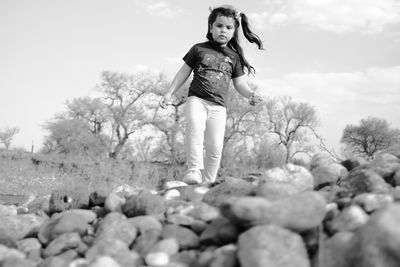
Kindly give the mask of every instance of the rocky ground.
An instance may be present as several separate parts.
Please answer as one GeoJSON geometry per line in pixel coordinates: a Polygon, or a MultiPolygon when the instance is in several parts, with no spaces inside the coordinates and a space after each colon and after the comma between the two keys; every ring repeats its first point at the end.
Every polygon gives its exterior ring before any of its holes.
{"type": "Polygon", "coordinates": [[[390,267],[400,266],[400,203],[400,154],[381,154],[369,163],[358,159],[351,159],[338,163],[325,155],[315,155],[309,169],[291,164],[268,170],[258,176],[247,177],[242,179],[226,177],[210,187],[195,186],[176,181],[167,182],[162,190],[152,191],[124,186],[109,194],[61,190],[54,191],[50,196],[27,200],[23,205],[0,205],[0,265],[6,267],[56,266],[87,267],[169,266],[180,267],[258,267],[290,267],[390,267]]]}

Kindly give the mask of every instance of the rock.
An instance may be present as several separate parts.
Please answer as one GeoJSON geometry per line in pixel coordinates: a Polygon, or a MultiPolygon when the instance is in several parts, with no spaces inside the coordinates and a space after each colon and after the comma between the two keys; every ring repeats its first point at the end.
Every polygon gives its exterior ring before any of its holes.
{"type": "Polygon", "coordinates": [[[208,245],[213,245],[220,246],[236,242],[238,238],[239,234],[239,230],[232,222],[227,219],[223,217],[219,217],[211,222],[204,231],[200,234],[200,240],[201,244],[208,245]]]}
{"type": "Polygon", "coordinates": [[[54,235],[53,237],[53,230],[55,226],[59,223],[60,219],[60,217],[56,217],[46,221],[41,225],[38,231],[38,239],[40,240],[41,244],[46,245],[52,241],[55,237],[54,235]]]}
{"type": "Polygon", "coordinates": [[[186,187],[187,185],[187,184],[181,181],[177,181],[173,180],[175,181],[169,181],[164,184],[164,189],[167,190],[168,190],[181,187],[186,187]]]}
{"type": "Polygon", "coordinates": [[[43,196],[40,196],[35,198],[34,200],[27,204],[28,213],[33,213],[42,212],[46,214],[50,214],[50,199],[51,195],[47,195],[43,196]]]}
{"type": "Polygon", "coordinates": [[[390,184],[395,185],[395,183],[393,180],[394,175],[396,171],[400,168],[400,159],[393,155],[388,153],[379,153],[368,165],[368,169],[369,169],[380,175],[386,182],[390,184]]]}
{"type": "Polygon", "coordinates": [[[317,154],[313,155],[310,161],[310,168],[311,172],[314,168],[321,166],[325,166],[335,163],[335,159],[328,154],[326,153],[315,153],[317,154]]]}
{"type": "Polygon", "coordinates": [[[347,232],[338,232],[331,237],[325,240],[320,244],[319,253],[318,266],[325,267],[351,267],[351,260],[348,258],[352,255],[348,252],[352,250],[351,245],[352,247],[352,239],[355,233],[347,232]]]}
{"type": "Polygon", "coordinates": [[[89,208],[89,195],[85,188],[76,188],[74,189],[60,189],[52,191],[49,201],[49,213],[52,214],[56,212],[62,212],[66,210],[80,208],[89,208]]]}
{"type": "Polygon", "coordinates": [[[104,190],[98,190],[91,192],[89,195],[89,207],[100,206],[104,206],[106,198],[108,195],[108,193],[104,190]]]}
{"type": "Polygon", "coordinates": [[[308,191],[281,200],[272,202],[260,197],[245,197],[239,198],[235,201],[221,206],[222,214],[233,222],[241,227],[247,228],[258,225],[269,224],[275,224],[297,232],[301,232],[320,225],[326,214],[326,201],[318,192],[308,191]]]}
{"type": "Polygon", "coordinates": [[[79,247],[75,249],[69,249],[61,253],[56,256],[57,257],[64,259],[68,263],[74,260],[78,257],[78,253],[79,247]]]}
{"type": "Polygon", "coordinates": [[[352,192],[352,194],[357,195],[363,193],[381,193],[386,194],[390,192],[390,187],[384,180],[381,176],[374,172],[370,170],[364,169],[355,169],[348,174],[344,179],[339,182],[340,186],[352,192]]]}
{"type": "Polygon", "coordinates": [[[148,215],[144,215],[146,216],[137,216],[129,219],[129,220],[132,224],[136,226],[140,233],[143,233],[149,230],[153,230],[152,229],[160,231],[162,230],[162,225],[160,221],[156,218],[154,216],[148,215]]]}
{"type": "Polygon", "coordinates": [[[100,223],[96,233],[94,243],[100,242],[104,239],[118,239],[124,242],[129,245],[136,239],[137,235],[137,229],[134,221],[127,219],[125,215],[115,212],[107,214],[104,218],[100,223]]]}
{"type": "Polygon", "coordinates": [[[192,201],[201,201],[206,193],[209,191],[209,188],[200,185],[188,185],[188,186],[177,188],[175,189],[179,191],[180,195],[180,199],[191,202],[192,201]]]}
{"type": "Polygon", "coordinates": [[[79,258],[75,259],[70,262],[69,261],[68,267],[85,267],[89,266],[90,263],[85,259],[83,258],[79,258]]]}
{"type": "Polygon", "coordinates": [[[28,237],[33,236],[37,234],[41,225],[46,219],[46,218],[32,214],[21,214],[23,215],[18,215],[0,216],[0,232],[6,233],[16,241],[28,237]]]}
{"type": "Polygon", "coordinates": [[[211,206],[203,202],[194,202],[194,207],[188,213],[188,215],[196,219],[201,220],[205,222],[209,222],[219,217],[220,215],[219,209],[213,206],[211,206]]]}
{"type": "Polygon", "coordinates": [[[168,264],[169,262],[169,256],[167,253],[163,252],[152,252],[148,254],[147,254],[145,258],[145,263],[149,266],[164,266],[168,264]]]}
{"type": "Polygon", "coordinates": [[[115,211],[118,212],[122,212],[122,207],[126,201],[125,198],[122,197],[115,193],[111,193],[106,197],[104,205],[106,211],[111,212],[115,211]]]}
{"type": "Polygon", "coordinates": [[[96,219],[96,215],[94,212],[87,210],[78,210],[77,209],[62,213],[60,217],[57,221],[52,230],[52,239],[65,233],[78,232],[81,236],[86,232],[88,228],[88,224],[96,219]]]}
{"type": "Polygon", "coordinates": [[[62,213],[61,214],[62,217],[67,216],[71,216],[69,215],[76,216],[80,216],[82,220],[86,222],[88,224],[92,223],[97,219],[97,215],[94,211],[90,210],[82,209],[74,209],[72,210],[68,210],[62,213]]]}
{"type": "Polygon", "coordinates": [[[75,249],[79,247],[82,242],[79,234],[74,232],[70,233],[65,233],[59,236],[50,242],[44,250],[43,255],[47,257],[52,256],[58,255],[59,254],[70,249],[75,249]]]}
{"type": "Polygon", "coordinates": [[[377,266],[388,267],[400,266],[400,257],[398,253],[398,249],[400,246],[400,228],[398,227],[400,223],[400,203],[393,203],[371,215],[370,220],[355,233],[351,241],[351,249],[348,256],[351,261],[349,266],[360,267],[373,267],[377,266]]]}
{"type": "Polygon", "coordinates": [[[33,259],[40,259],[41,252],[42,246],[38,239],[36,238],[27,238],[18,241],[17,244],[18,249],[25,254],[28,258],[33,259]]]}
{"type": "Polygon", "coordinates": [[[340,197],[342,198],[338,198],[333,201],[336,205],[337,203],[338,208],[341,210],[351,205],[352,203],[352,198],[348,197],[340,197]]]}
{"type": "Polygon", "coordinates": [[[237,248],[235,245],[231,244],[229,245],[223,246],[216,249],[214,254],[208,266],[215,267],[234,267],[238,266],[237,252],[237,248]]]}
{"type": "Polygon", "coordinates": [[[267,266],[272,267],[307,267],[311,266],[304,243],[299,235],[276,225],[262,225],[253,227],[240,235],[238,242],[238,257],[241,267],[263,267],[267,266]]]}
{"type": "Polygon", "coordinates": [[[75,200],[70,196],[81,193],[58,190],[58,195],[53,191],[52,201],[58,200],[62,203],[51,211],[44,212],[46,200],[35,202],[38,198],[30,202],[26,207],[0,206],[0,266],[77,267],[118,266],[122,267],[143,266],[181,267],[294,266],[345,267],[400,266],[400,257],[397,252],[400,245],[400,202],[400,186],[396,186],[400,160],[389,153],[378,155],[372,162],[344,164],[350,172],[329,157],[318,155],[314,157],[310,170],[290,164],[255,174],[244,179],[225,177],[210,186],[167,184],[158,192],[137,187],[131,193],[124,189],[122,193],[104,194],[100,191],[75,200]],[[87,201],[91,203],[79,209],[76,204],[87,201]],[[25,214],[33,203],[34,214],[25,214]]]}
{"type": "Polygon", "coordinates": [[[395,172],[393,176],[393,186],[400,186],[400,168],[398,168],[395,172]]]}
{"type": "Polygon", "coordinates": [[[37,263],[29,259],[13,258],[12,256],[11,258],[7,258],[1,262],[1,266],[4,267],[33,267],[37,266],[37,263]]]}
{"type": "Polygon", "coordinates": [[[17,207],[15,205],[11,205],[9,206],[0,204],[0,217],[5,216],[13,216],[18,215],[17,211],[17,207]]]}
{"type": "Polygon", "coordinates": [[[166,265],[169,267],[186,267],[197,266],[199,254],[199,252],[195,250],[185,250],[171,256],[170,258],[171,266],[166,265]]]}
{"type": "Polygon", "coordinates": [[[254,195],[256,191],[256,186],[246,181],[240,179],[234,178],[226,178],[225,181],[218,185],[211,188],[203,197],[202,201],[210,205],[215,207],[219,207],[223,203],[232,199],[236,197],[254,195]]]}
{"type": "Polygon", "coordinates": [[[185,250],[198,247],[199,243],[199,238],[194,232],[187,228],[181,226],[170,224],[169,224],[164,225],[164,226],[161,234],[162,238],[176,238],[179,244],[179,246],[181,250],[185,250]]]}
{"type": "Polygon", "coordinates": [[[148,192],[144,192],[137,195],[132,195],[127,199],[125,204],[121,207],[124,214],[128,217],[133,217],[143,215],[162,215],[165,211],[165,201],[162,197],[158,195],[154,195],[148,192]]]}
{"type": "Polygon", "coordinates": [[[259,187],[258,190],[257,195],[271,201],[279,200],[296,194],[300,192],[298,190],[293,184],[289,183],[268,182],[259,187]]]}
{"type": "Polygon", "coordinates": [[[166,238],[161,240],[156,243],[149,249],[149,253],[162,252],[167,254],[168,255],[172,255],[179,252],[179,245],[178,241],[174,238],[166,238]]]}
{"type": "Polygon", "coordinates": [[[101,255],[115,256],[116,255],[121,251],[125,251],[129,250],[129,249],[128,245],[124,242],[118,239],[106,238],[108,239],[103,239],[102,242],[94,243],[94,245],[86,251],[85,256],[87,260],[92,261],[96,258],[101,255]]]}
{"type": "Polygon", "coordinates": [[[18,258],[23,259],[25,258],[25,254],[18,250],[13,248],[9,248],[1,244],[0,245],[0,264],[4,259],[9,258],[18,258]]]}
{"type": "Polygon", "coordinates": [[[161,236],[161,230],[153,229],[151,229],[141,233],[139,237],[135,240],[132,246],[132,250],[133,249],[143,256],[147,254],[154,245],[160,240],[161,236]]]}
{"type": "Polygon", "coordinates": [[[40,263],[40,267],[69,267],[69,263],[68,260],[63,258],[59,256],[55,256],[53,257],[49,257],[45,259],[44,260],[44,261],[40,263]]]}
{"type": "Polygon", "coordinates": [[[343,210],[340,214],[329,223],[329,230],[333,233],[345,231],[354,231],[368,222],[369,218],[369,217],[362,208],[356,205],[351,205],[343,210]]]}
{"type": "Polygon", "coordinates": [[[95,259],[92,263],[87,266],[90,267],[121,267],[121,265],[115,260],[112,257],[108,256],[104,256],[102,255],[95,259]]]}
{"type": "Polygon", "coordinates": [[[195,220],[193,217],[183,214],[168,214],[166,217],[166,222],[173,224],[185,226],[190,226],[194,224],[195,220]]]}
{"type": "Polygon", "coordinates": [[[14,236],[12,236],[3,229],[1,230],[0,231],[0,244],[1,244],[10,248],[16,248],[17,246],[17,241],[14,236]]]}
{"type": "Polygon", "coordinates": [[[180,197],[181,196],[181,192],[180,194],[179,190],[175,189],[169,189],[171,190],[167,190],[164,194],[165,195],[163,195],[166,200],[176,199],[180,197]]]}
{"type": "Polygon", "coordinates": [[[131,251],[126,243],[118,239],[103,239],[102,242],[95,243],[92,247],[88,249],[85,255],[86,259],[90,261],[93,261],[102,256],[108,256],[112,258],[122,267],[139,266],[143,264],[143,262],[139,254],[135,251],[131,251]]]}
{"type": "Polygon", "coordinates": [[[331,220],[340,214],[340,212],[337,203],[328,203],[326,206],[326,214],[324,220],[327,221],[331,220]]]}
{"type": "Polygon", "coordinates": [[[305,191],[309,190],[313,190],[314,186],[313,177],[311,173],[304,167],[291,164],[286,164],[288,165],[267,170],[259,180],[257,195],[262,197],[268,198],[272,195],[274,199],[279,199],[279,195],[287,196],[296,194],[305,191]],[[275,194],[276,189],[280,190],[275,194]],[[278,185],[282,185],[281,189],[278,185]],[[270,185],[275,183],[275,186],[270,185]]]}
{"type": "Polygon", "coordinates": [[[315,167],[311,172],[314,178],[314,188],[318,188],[323,185],[330,184],[334,184],[340,179],[345,177],[348,173],[347,169],[342,165],[337,163],[332,163],[328,165],[323,165],[315,167]]]}
{"type": "Polygon", "coordinates": [[[76,209],[72,210],[68,210],[54,216],[49,220],[42,224],[40,228],[39,227],[38,237],[41,243],[45,245],[52,241],[55,238],[65,233],[76,232],[80,234],[81,236],[87,232],[89,228],[89,223],[91,223],[95,220],[97,216],[92,210],[76,209]]]}
{"type": "Polygon", "coordinates": [[[341,163],[349,172],[358,167],[367,165],[367,161],[364,159],[357,157],[352,157],[354,158],[350,158],[343,161],[341,163]]]}
{"type": "Polygon", "coordinates": [[[331,202],[341,198],[348,197],[352,197],[353,195],[353,193],[348,189],[341,187],[340,186],[335,184],[336,185],[329,185],[314,191],[317,191],[325,197],[328,202],[331,202]]]}
{"type": "Polygon", "coordinates": [[[394,202],[394,198],[390,195],[385,194],[363,193],[356,196],[352,199],[352,203],[358,205],[364,209],[367,213],[371,213],[377,210],[381,209],[394,202]]]}

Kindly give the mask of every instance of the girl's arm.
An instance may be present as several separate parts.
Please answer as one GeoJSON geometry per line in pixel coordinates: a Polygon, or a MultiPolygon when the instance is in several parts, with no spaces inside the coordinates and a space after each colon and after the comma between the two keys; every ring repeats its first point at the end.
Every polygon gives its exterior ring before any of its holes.
{"type": "Polygon", "coordinates": [[[243,96],[249,99],[249,103],[252,105],[255,105],[263,101],[262,97],[257,95],[256,94],[249,86],[244,77],[244,75],[232,79],[234,80],[233,81],[233,84],[236,90],[243,96]]]}
{"type": "Polygon", "coordinates": [[[192,72],[192,68],[190,67],[189,67],[185,62],[176,74],[171,84],[170,85],[168,90],[166,94],[161,99],[159,103],[161,107],[165,109],[171,101],[172,95],[179,90],[184,83],[188,78],[192,72]]]}

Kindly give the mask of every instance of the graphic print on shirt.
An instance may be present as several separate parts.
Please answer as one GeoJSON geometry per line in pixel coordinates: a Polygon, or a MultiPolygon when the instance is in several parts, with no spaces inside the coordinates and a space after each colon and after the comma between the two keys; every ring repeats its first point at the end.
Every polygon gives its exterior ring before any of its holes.
{"type": "Polygon", "coordinates": [[[230,80],[229,73],[232,73],[232,63],[231,59],[227,56],[220,54],[215,55],[206,53],[203,57],[200,65],[198,71],[201,75],[207,78],[212,86],[212,90],[217,90],[220,88],[228,88],[230,80]]]}

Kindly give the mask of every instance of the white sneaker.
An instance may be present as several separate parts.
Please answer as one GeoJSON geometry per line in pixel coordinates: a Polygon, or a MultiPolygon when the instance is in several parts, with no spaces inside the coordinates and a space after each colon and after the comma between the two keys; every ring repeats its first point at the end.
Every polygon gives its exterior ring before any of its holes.
{"type": "Polygon", "coordinates": [[[183,177],[183,182],[190,185],[197,184],[201,184],[202,182],[202,176],[200,171],[195,169],[194,170],[192,169],[193,170],[188,170],[185,174],[184,179],[183,177]]]}

